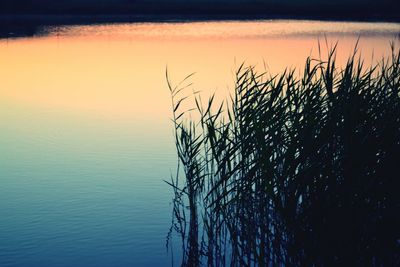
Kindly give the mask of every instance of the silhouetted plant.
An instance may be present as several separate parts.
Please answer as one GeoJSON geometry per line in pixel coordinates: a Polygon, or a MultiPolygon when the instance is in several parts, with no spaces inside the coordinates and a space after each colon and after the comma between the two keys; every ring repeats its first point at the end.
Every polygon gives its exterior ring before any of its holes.
{"type": "Polygon", "coordinates": [[[172,98],[177,152],[183,172],[178,171],[169,183],[175,191],[173,229],[181,235],[184,254],[181,265],[188,266],[380,266],[395,266],[400,264],[400,183],[398,169],[400,162],[400,54],[392,45],[392,55],[375,66],[365,68],[362,61],[356,58],[356,51],[341,70],[336,67],[336,45],[330,51],[326,61],[307,59],[301,77],[296,76],[293,70],[273,77],[257,73],[254,67],[239,66],[237,73],[234,94],[229,101],[216,105],[212,96],[205,106],[199,96],[195,96],[195,103],[199,116],[198,120],[188,117],[189,112],[181,110],[186,97],[184,87],[172,87],[167,76],[172,98]]]}

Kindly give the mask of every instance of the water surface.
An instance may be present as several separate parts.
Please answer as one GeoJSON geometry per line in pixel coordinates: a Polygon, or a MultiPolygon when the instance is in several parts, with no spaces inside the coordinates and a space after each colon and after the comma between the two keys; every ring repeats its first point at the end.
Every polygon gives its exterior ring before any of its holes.
{"type": "Polygon", "coordinates": [[[360,23],[274,20],[270,21],[240,22],[144,23],[57,27],[42,28],[41,35],[32,38],[0,39],[0,266],[163,266],[171,264],[171,254],[166,253],[165,240],[171,219],[171,191],[163,181],[175,171],[176,163],[171,124],[170,100],[165,77],[167,68],[173,83],[177,83],[188,74],[195,72],[193,90],[201,90],[206,94],[216,91],[225,96],[232,90],[234,69],[244,61],[272,73],[283,71],[287,67],[300,68],[308,55],[318,56],[318,39],[321,44],[321,52],[326,53],[325,38],[329,43],[338,41],[338,62],[343,63],[360,37],[359,46],[367,65],[390,53],[389,42],[399,45],[400,23],[360,23]]]}

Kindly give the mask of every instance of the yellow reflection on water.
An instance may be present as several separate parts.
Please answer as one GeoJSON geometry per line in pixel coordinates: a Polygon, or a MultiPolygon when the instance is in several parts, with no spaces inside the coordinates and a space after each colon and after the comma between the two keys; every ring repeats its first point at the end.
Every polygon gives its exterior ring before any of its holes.
{"type": "Polygon", "coordinates": [[[0,102],[15,105],[106,116],[126,116],[136,118],[168,118],[170,114],[170,100],[165,75],[167,66],[173,82],[177,83],[188,74],[197,72],[191,80],[194,84],[193,89],[211,92],[217,90],[226,95],[233,86],[235,68],[244,61],[249,64],[254,64],[273,73],[281,71],[287,67],[301,67],[308,55],[318,56],[318,39],[325,54],[325,36],[331,42],[339,41],[338,50],[338,61],[343,64],[353,48],[360,35],[359,47],[368,65],[375,60],[390,53],[389,41],[398,42],[399,24],[376,23],[347,23],[292,21],[260,21],[258,22],[237,22],[118,24],[114,25],[78,26],[52,29],[49,36],[0,41],[0,102]]]}

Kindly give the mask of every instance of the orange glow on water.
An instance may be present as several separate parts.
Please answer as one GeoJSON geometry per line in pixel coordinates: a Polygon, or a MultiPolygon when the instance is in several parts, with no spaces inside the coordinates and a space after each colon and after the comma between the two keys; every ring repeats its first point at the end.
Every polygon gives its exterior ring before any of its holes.
{"type": "Polygon", "coordinates": [[[376,59],[389,54],[389,41],[399,42],[395,39],[399,24],[374,24],[374,26],[354,23],[276,22],[267,22],[237,22],[162,24],[143,24],[70,27],[44,37],[18,39],[0,42],[0,102],[16,105],[53,109],[69,112],[96,114],[103,116],[121,116],[155,118],[166,118],[170,116],[170,100],[165,75],[167,66],[173,82],[177,82],[188,74],[197,72],[191,80],[194,84],[193,88],[211,93],[217,89],[226,94],[233,85],[235,67],[244,61],[249,64],[254,64],[263,69],[265,61],[268,71],[276,73],[288,67],[301,67],[308,55],[317,55],[319,39],[324,49],[324,33],[331,42],[339,41],[338,63],[343,63],[351,52],[358,38],[358,34],[362,34],[359,47],[368,65],[371,61],[372,53],[376,59]]]}

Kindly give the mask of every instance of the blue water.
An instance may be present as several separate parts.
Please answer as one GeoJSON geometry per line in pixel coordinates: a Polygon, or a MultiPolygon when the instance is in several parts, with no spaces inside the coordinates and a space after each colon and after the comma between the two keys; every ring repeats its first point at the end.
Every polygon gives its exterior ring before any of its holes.
{"type": "Polygon", "coordinates": [[[52,111],[40,111],[23,107],[17,108],[3,105],[0,114],[0,168],[1,172],[0,195],[0,266],[162,266],[169,262],[169,256],[166,252],[165,239],[170,221],[171,208],[169,204],[172,194],[162,179],[168,179],[176,163],[173,145],[172,132],[161,128],[169,126],[169,121],[153,126],[151,122],[119,121],[104,119],[87,118],[71,114],[62,114],[52,111]]]}

